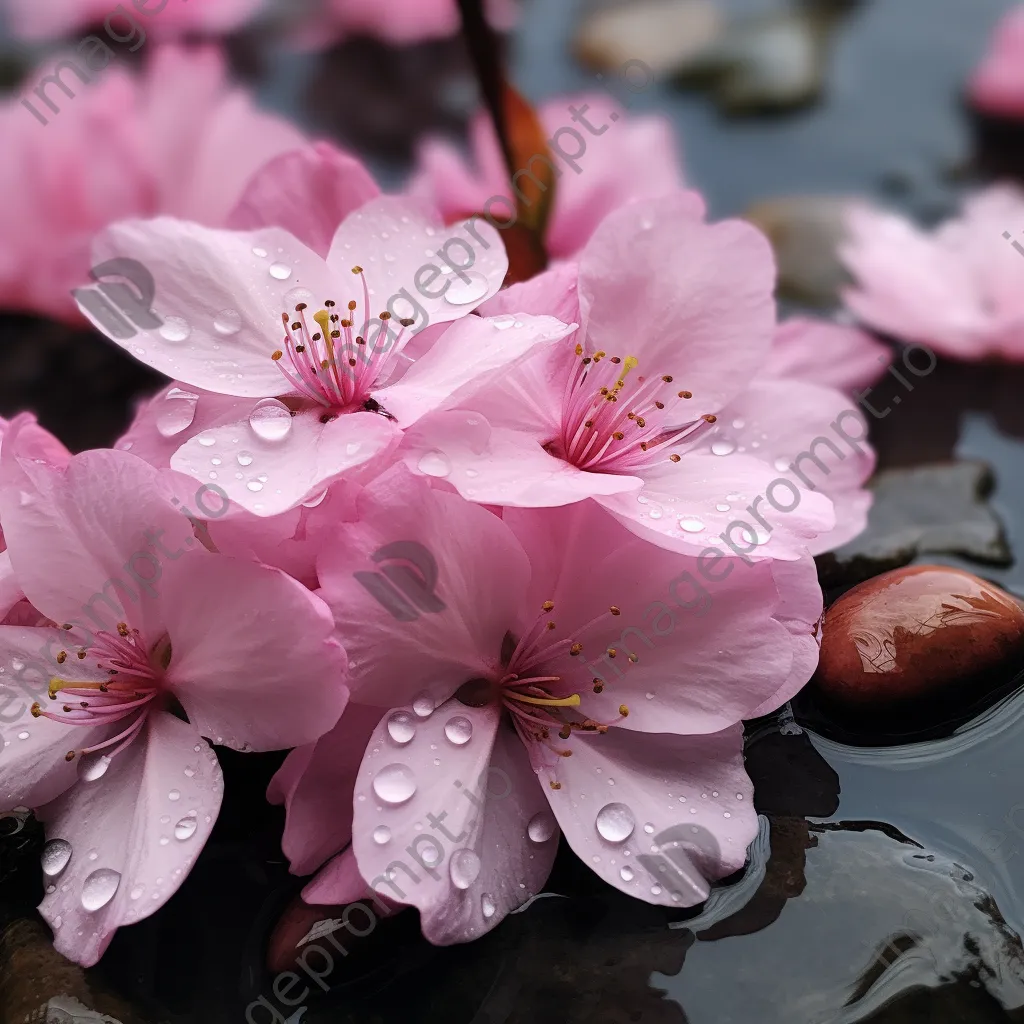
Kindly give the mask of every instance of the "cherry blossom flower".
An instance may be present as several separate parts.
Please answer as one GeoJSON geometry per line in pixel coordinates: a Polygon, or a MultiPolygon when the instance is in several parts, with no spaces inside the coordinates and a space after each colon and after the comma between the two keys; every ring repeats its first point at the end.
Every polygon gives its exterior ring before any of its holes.
{"type": "Polygon", "coordinates": [[[1024,5],[1018,5],[1006,13],[997,26],[988,50],[983,59],[972,75],[968,85],[968,94],[973,105],[985,113],[1017,119],[1024,118],[1024,5]]]}
{"type": "MultiPolygon", "coordinates": [[[[117,219],[162,214],[190,219],[212,226],[223,226],[253,174],[269,159],[304,144],[302,133],[277,117],[257,111],[246,91],[229,85],[224,56],[216,48],[185,49],[169,46],[156,49],[144,72],[133,73],[113,67],[66,105],[57,124],[41,125],[17,99],[0,106],[6,157],[0,164],[0,306],[81,322],[70,291],[88,282],[90,242],[95,233],[117,219]]],[[[49,112],[37,99],[37,110],[49,112]]]]}
{"type": "Polygon", "coordinates": [[[560,829],[578,856],[609,884],[650,903],[685,907],[705,900],[709,883],[743,867],[746,847],[758,830],[751,785],[743,770],[741,720],[778,708],[807,681],[817,661],[816,625],[823,604],[811,560],[752,563],[726,558],[710,588],[701,584],[696,560],[643,543],[592,502],[545,510],[506,509],[503,518],[449,493],[415,485],[398,466],[363,490],[358,521],[346,525],[325,545],[318,566],[322,587],[351,660],[352,712],[316,744],[293,751],[271,786],[271,796],[289,807],[285,846],[295,871],[305,874],[334,851],[342,851],[303,892],[309,902],[337,904],[365,895],[367,882],[387,899],[418,907],[425,936],[438,945],[473,939],[542,890],[554,860],[560,829]],[[423,546],[439,566],[422,616],[400,620],[368,594],[364,574],[381,568],[372,555],[397,541],[423,546]],[[648,856],[651,845],[667,832],[674,837],[673,877],[662,877],[648,856]],[[338,814],[338,803],[352,798],[355,819],[338,814]]]}
{"type": "Polygon", "coordinates": [[[481,221],[442,229],[418,201],[378,196],[351,213],[338,228],[326,260],[282,228],[244,232],[219,231],[168,219],[116,224],[96,241],[94,259],[132,258],[146,265],[156,282],[153,310],[162,324],[126,340],[109,335],[134,356],[181,382],[181,442],[170,466],[205,481],[211,472],[232,500],[260,516],[272,516],[319,497],[329,482],[364,466],[371,474],[406,429],[426,414],[463,399],[496,378],[531,349],[563,338],[571,329],[550,316],[484,319],[467,315],[500,288],[508,265],[498,233],[481,221]],[[255,401],[236,419],[193,433],[188,430],[199,396],[183,391],[189,387],[255,401]],[[431,331],[457,320],[418,360],[411,357],[410,340],[429,325],[431,331]]]}
{"type": "MultiPolygon", "coordinates": [[[[960,215],[929,231],[918,228],[899,215],[860,205],[851,208],[848,218],[848,239],[840,252],[856,283],[843,295],[848,306],[866,325],[910,344],[930,347],[940,354],[963,361],[990,358],[1017,361],[1024,359],[1024,300],[1020,286],[1024,270],[1024,245],[1010,232],[1024,222],[1024,192],[1011,184],[999,184],[975,193],[966,200],[960,215]]],[[[918,366],[930,360],[918,355],[918,366]]]]}
{"type": "MultiPolygon", "coordinates": [[[[678,146],[671,124],[663,117],[630,115],[606,95],[589,94],[547,102],[537,110],[544,129],[552,136],[561,129],[574,130],[584,139],[585,153],[579,157],[578,167],[571,170],[555,161],[558,170],[554,205],[545,240],[548,253],[554,260],[576,256],[608,213],[630,201],[668,196],[683,187],[683,176],[677,153],[678,146]]],[[[439,138],[426,141],[419,150],[419,168],[410,185],[410,192],[431,199],[448,221],[485,209],[492,197],[505,197],[510,203],[494,204],[493,215],[497,221],[506,220],[515,198],[490,116],[480,113],[471,124],[472,167],[468,165],[458,149],[439,138]]],[[[544,174],[544,163],[539,156],[523,172],[544,174]]]]}
{"type": "Polygon", "coordinates": [[[739,221],[705,224],[701,199],[693,193],[633,204],[609,214],[581,254],[578,267],[570,263],[501,293],[484,308],[488,313],[543,312],[583,325],[576,334],[524,361],[464,406],[463,413],[431,417],[407,432],[402,458],[417,472],[443,479],[472,501],[509,507],[548,507],[593,498],[632,531],[666,548],[698,554],[713,542],[757,552],[755,557],[799,558],[804,549],[827,550],[839,536],[860,531],[868,498],[861,493],[854,521],[837,525],[831,493],[859,490],[873,467],[873,454],[866,448],[847,456],[814,487],[803,491],[788,483],[784,511],[767,506],[782,485],[774,483],[798,454],[842,414],[855,418],[865,436],[863,417],[835,390],[797,380],[755,379],[769,364],[774,332],[774,266],[768,243],[752,226],[739,221]],[[741,514],[752,506],[768,517],[758,529],[741,514]]]}
{"type": "Polygon", "coordinates": [[[96,963],[119,926],[151,915],[175,892],[206,841],[220,807],[222,783],[216,756],[204,738],[241,750],[279,749],[310,742],[337,720],[347,700],[345,654],[331,636],[332,618],[322,601],[279,570],[206,551],[198,544],[190,520],[179,511],[182,478],[155,470],[129,453],[102,451],[76,455],[62,470],[34,457],[21,445],[15,420],[0,455],[0,509],[14,573],[28,600],[45,618],[43,626],[0,626],[0,664],[39,693],[37,703],[6,731],[0,778],[1,805],[34,807],[48,830],[42,861],[48,887],[40,910],[54,932],[56,949],[85,966],[96,963]]]}

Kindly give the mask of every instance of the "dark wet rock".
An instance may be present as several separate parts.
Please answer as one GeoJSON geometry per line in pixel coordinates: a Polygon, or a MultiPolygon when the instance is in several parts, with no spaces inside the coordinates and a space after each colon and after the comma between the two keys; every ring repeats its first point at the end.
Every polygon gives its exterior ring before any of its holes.
{"type": "Polygon", "coordinates": [[[851,280],[837,257],[838,246],[844,235],[845,210],[854,197],[838,196],[795,196],[764,200],[749,208],[743,216],[767,235],[774,249],[778,266],[778,289],[781,297],[818,308],[833,307],[839,301],[839,291],[851,280]]]}
{"type": "Polygon", "coordinates": [[[907,564],[920,555],[954,554],[988,565],[1005,566],[1013,562],[1003,525],[986,501],[995,483],[991,469],[981,461],[963,461],[954,463],[884,471],[876,475],[869,485],[875,497],[866,530],[851,542],[818,559],[820,579],[825,588],[850,585],[907,564]]]}
{"type": "Polygon", "coordinates": [[[711,0],[635,0],[627,4],[599,5],[584,17],[575,40],[575,50],[580,60],[596,69],[617,71],[629,60],[642,60],[659,77],[689,64],[719,37],[724,27],[724,20],[718,5],[711,0]]]}
{"type": "Polygon", "coordinates": [[[849,590],[827,609],[822,627],[821,658],[811,685],[832,703],[859,709],[906,709],[912,712],[916,704],[932,703],[937,696],[963,691],[973,698],[990,687],[1008,682],[1024,665],[1024,611],[1014,598],[992,585],[966,572],[948,567],[915,566],[889,572],[849,590]]]}

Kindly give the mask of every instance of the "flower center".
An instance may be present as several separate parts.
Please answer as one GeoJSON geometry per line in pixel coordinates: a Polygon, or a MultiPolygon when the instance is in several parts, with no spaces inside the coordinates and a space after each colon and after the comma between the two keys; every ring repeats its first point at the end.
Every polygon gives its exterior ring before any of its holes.
{"type": "MultiPolygon", "coordinates": [[[[132,719],[125,729],[113,737],[94,746],[69,751],[64,758],[69,761],[102,752],[105,763],[128,747],[142,728],[160,690],[163,674],[171,659],[171,645],[166,637],[148,651],[139,632],[125,623],[118,623],[116,635],[103,631],[96,634],[92,648],[80,647],[74,654],[79,661],[93,659],[96,668],[107,671],[109,679],[103,682],[85,682],[53,677],[49,685],[50,701],[64,700],[60,711],[45,711],[37,701],[30,710],[34,718],[42,717],[69,725],[96,727],[114,724],[128,718],[132,719]]],[[[69,651],[63,650],[57,654],[57,664],[64,664],[70,656],[69,651]]],[[[63,629],[70,631],[72,627],[66,624],[63,629]]]]}
{"type": "MultiPolygon", "coordinates": [[[[684,442],[691,445],[708,432],[717,419],[714,415],[706,414],[692,421],[683,407],[691,392],[674,388],[672,376],[631,376],[640,363],[635,356],[608,356],[603,350],[586,356],[582,345],[577,344],[575,351],[577,359],[567,382],[563,405],[561,437],[548,446],[551,452],[581,469],[596,472],[626,473],[651,462],[668,448],[684,442]]],[[[681,456],[674,452],[667,457],[677,463],[681,456]]]]}
{"type": "Polygon", "coordinates": [[[285,334],[282,348],[273,352],[272,357],[292,390],[334,414],[362,409],[370,402],[372,389],[385,383],[394,373],[406,328],[416,321],[403,319],[396,334],[391,323],[393,315],[384,311],[375,318],[369,316],[370,298],[363,268],[356,266],[352,272],[362,280],[364,323],[357,331],[359,303],[354,299],[347,303],[348,316],[343,318],[336,312],[337,302],[325,299],[324,308],[307,316],[308,306],[303,302],[296,304],[293,316],[286,312],[281,313],[285,334]]]}

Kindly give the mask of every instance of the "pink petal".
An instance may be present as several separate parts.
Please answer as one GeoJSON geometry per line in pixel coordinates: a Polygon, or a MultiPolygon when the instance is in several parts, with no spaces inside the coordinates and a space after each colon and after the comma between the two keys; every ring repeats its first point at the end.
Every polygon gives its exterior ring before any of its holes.
{"type": "Polygon", "coordinates": [[[115,757],[105,774],[95,781],[80,783],[41,811],[49,841],[62,840],[71,845],[71,860],[51,882],[52,890],[38,908],[54,932],[54,947],[69,959],[88,967],[99,961],[117,928],[151,916],[176,892],[209,836],[222,801],[222,774],[214,754],[189,725],[164,712],[151,713],[143,731],[127,749],[115,757]]]}
{"type": "MultiPolygon", "coordinates": [[[[527,281],[514,284],[495,295],[482,307],[481,314],[488,316],[531,314],[539,316],[551,315],[565,323],[578,323],[581,318],[578,293],[579,265],[573,262],[563,262],[527,281]]],[[[560,405],[561,394],[559,390],[558,397],[560,405]]]]}
{"type": "Polygon", "coordinates": [[[632,355],[639,358],[638,375],[671,375],[681,387],[693,393],[692,411],[695,415],[714,412],[750,380],[768,354],[775,327],[773,294],[776,272],[770,247],[765,237],[745,222],[729,221],[708,225],[702,221],[703,203],[694,193],[680,193],[667,199],[638,201],[611,214],[596,231],[580,257],[579,297],[588,351],[604,350],[623,358],[632,355]]]}
{"type": "Polygon", "coordinates": [[[685,907],[702,903],[709,893],[709,883],[732,873],[744,866],[747,847],[757,833],[757,818],[752,804],[753,788],[743,768],[742,727],[738,725],[722,732],[705,736],[642,735],[614,728],[604,735],[583,738],[573,746],[573,754],[553,767],[544,747],[533,746],[533,757],[552,808],[569,843],[580,859],[604,880],[629,895],[654,904],[685,907]],[[548,781],[560,783],[558,790],[547,787],[548,781]]]}
{"type": "Polygon", "coordinates": [[[445,228],[426,202],[395,196],[382,196],[363,205],[339,226],[326,262],[341,280],[349,279],[356,264],[365,270],[370,299],[368,318],[388,311],[396,318],[415,319],[415,332],[427,325],[451,321],[465,316],[500,290],[508,269],[508,259],[501,237],[493,227],[480,217],[445,228]]]}
{"type": "Polygon", "coordinates": [[[230,558],[193,552],[168,567],[160,588],[173,653],[165,678],[197,730],[217,743],[240,749],[273,750],[310,743],[335,724],[347,701],[345,654],[331,637],[333,621],[325,604],[281,571],[230,558]]]}
{"type": "Polygon", "coordinates": [[[342,717],[332,730],[311,745],[292,751],[271,782],[267,797],[274,803],[285,803],[287,816],[282,845],[293,875],[308,875],[349,844],[352,836],[351,810],[357,773],[370,740],[382,717],[380,709],[349,703],[342,717]]]}
{"type": "Polygon", "coordinates": [[[870,385],[880,378],[892,360],[891,350],[866,332],[855,328],[820,320],[793,318],[779,325],[764,375],[776,378],[791,378],[852,393],[870,385]]]}
{"type": "Polygon", "coordinates": [[[323,259],[283,229],[269,228],[244,233],[215,230],[167,217],[148,221],[125,221],[111,226],[93,242],[93,265],[120,258],[142,263],[152,276],[156,287],[151,311],[164,322],[157,328],[144,327],[129,339],[118,338],[83,309],[95,327],[139,360],[170,377],[218,394],[259,397],[287,394],[292,389],[272,357],[283,339],[282,315],[310,293],[320,302],[338,290],[323,259]]]}
{"type": "Polygon", "coordinates": [[[6,550],[0,550],[0,622],[6,617],[14,606],[24,599],[24,594],[14,573],[9,554],[6,550]]]}
{"type": "Polygon", "coordinates": [[[549,349],[575,331],[576,325],[567,325],[551,316],[523,316],[517,319],[504,315],[486,319],[475,316],[466,317],[452,325],[427,353],[413,364],[398,383],[375,393],[376,400],[404,426],[410,425],[428,413],[462,403],[472,405],[474,397],[512,372],[537,349],[549,349]]]}
{"type": "Polygon", "coordinates": [[[378,894],[375,894],[360,873],[353,848],[349,845],[345,850],[332,858],[302,890],[302,899],[308,903],[316,905],[343,905],[361,900],[369,896],[378,904],[383,903],[385,907],[400,906],[378,894]]]}
{"type": "Polygon", "coordinates": [[[273,226],[284,228],[318,254],[326,258],[337,228],[354,210],[380,194],[380,189],[359,159],[326,142],[318,142],[280,156],[268,163],[255,174],[229,218],[228,226],[235,230],[251,230],[273,226]]]}
{"type": "Polygon", "coordinates": [[[323,423],[324,409],[306,409],[286,419],[280,402],[252,406],[249,418],[208,429],[184,442],[171,459],[173,469],[205,482],[213,467],[225,467],[218,471],[217,483],[234,503],[260,517],[277,516],[319,496],[331,482],[384,455],[400,436],[398,429],[381,415],[359,412],[343,414],[323,423]],[[279,436],[265,437],[266,429],[252,426],[269,406],[285,425],[279,436]]]}
{"type": "Polygon", "coordinates": [[[325,546],[318,563],[322,596],[332,610],[351,662],[349,685],[355,702],[385,708],[410,703],[417,695],[434,704],[447,700],[462,683],[495,670],[503,641],[529,579],[529,566],[520,548],[501,521],[485,509],[449,494],[433,490],[398,466],[366,487],[359,503],[360,520],[338,529],[325,546]]]}

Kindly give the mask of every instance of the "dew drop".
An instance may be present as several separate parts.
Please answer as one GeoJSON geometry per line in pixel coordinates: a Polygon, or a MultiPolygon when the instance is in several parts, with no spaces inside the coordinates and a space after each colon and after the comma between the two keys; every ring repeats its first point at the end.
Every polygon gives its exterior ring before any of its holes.
{"type": "Polygon", "coordinates": [[[27,730],[23,730],[18,733],[18,739],[23,741],[29,739],[30,734],[27,730]]]}
{"type": "Polygon", "coordinates": [[[54,878],[62,872],[70,860],[73,852],[71,844],[67,840],[55,839],[47,842],[43,848],[41,858],[42,870],[47,877],[54,878]]]}
{"type": "Polygon", "coordinates": [[[484,299],[490,289],[488,280],[481,274],[471,271],[453,282],[444,294],[446,301],[451,304],[461,306],[478,303],[484,299]]]}
{"type": "Polygon", "coordinates": [[[726,512],[730,510],[731,506],[727,503],[717,503],[716,506],[717,511],[726,512]]]}
{"type": "Polygon", "coordinates": [[[507,314],[490,318],[490,322],[496,329],[503,330],[513,327],[516,322],[515,317],[507,314]]]}
{"type": "Polygon", "coordinates": [[[168,342],[177,343],[187,340],[191,334],[192,330],[187,320],[178,316],[167,316],[159,329],[160,336],[168,342]]]}
{"type": "Polygon", "coordinates": [[[472,736],[473,730],[472,722],[467,718],[463,716],[457,716],[448,720],[444,728],[446,738],[455,746],[463,746],[468,743],[472,736]]]}
{"type": "Polygon", "coordinates": [[[701,520],[694,518],[684,518],[679,521],[679,528],[685,532],[692,533],[701,533],[704,529],[704,524],[701,520]]]}
{"type": "Polygon", "coordinates": [[[179,820],[174,827],[174,835],[177,840],[184,841],[192,837],[196,831],[198,826],[197,817],[194,815],[189,815],[179,820]]]}
{"type": "Polygon", "coordinates": [[[256,493],[262,491],[264,486],[263,483],[258,480],[252,480],[247,483],[247,489],[252,492],[256,493]]]}
{"type": "Polygon", "coordinates": [[[629,882],[633,880],[634,876],[634,871],[629,865],[621,867],[620,872],[620,876],[623,881],[629,882]]]}
{"type": "Polygon", "coordinates": [[[774,462],[775,469],[780,472],[785,472],[789,470],[791,465],[791,461],[783,457],[779,457],[774,462]]]}
{"type": "Polygon", "coordinates": [[[275,279],[281,281],[288,280],[292,275],[292,268],[286,264],[278,262],[271,264],[269,271],[270,275],[275,279]]]}
{"type": "Polygon", "coordinates": [[[254,434],[264,441],[273,442],[281,441],[290,433],[292,426],[292,418],[289,409],[281,402],[275,399],[264,399],[255,406],[249,417],[249,424],[254,434]]]}
{"type": "Polygon", "coordinates": [[[531,841],[538,844],[544,843],[551,839],[556,830],[556,824],[552,815],[546,811],[542,811],[531,818],[528,824],[527,831],[528,836],[531,841]]]}
{"type": "Polygon", "coordinates": [[[734,429],[738,430],[742,430],[746,425],[744,420],[738,418],[733,420],[732,425],[734,429]]]}
{"type": "Polygon", "coordinates": [[[392,833],[389,827],[384,825],[380,825],[373,830],[373,841],[379,845],[385,845],[390,841],[392,833]]]}
{"type": "Polygon", "coordinates": [[[197,438],[199,444],[204,447],[213,447],[216,443],[216,439],[213,435],[205,434],[197,438]]]}
{"type": "Polygon", "coordinates": [[[733,453],[737,447],[734,442],[723,440],[714,442],[711,446],[711,450],[714,455],[719,456],[726,456],[733,453]]]}
{"type": "Polygon", "coordinates": [[[474,851],[467,849],[461,849],[453,852],[449,865],[449,872],[453,885],[460,890],[466,890],[474,883],[479,876],[481,868],[481,859],[474,851]]]}
{"type": "Polygon", "coordinates": [[[237,334],[241,329],[243,323],[241,314],[236,310],[228,308],[220,311],[214,319],[213,324],[215,331],[222,336],[231,336],[237,334]]]}
{"type": "Polygon", "coordinates": [[[624,842],[633,832],[635,825],[635,821],[632,811],[623,803],[612,803],[603,807],[598,813],[596,820],[597,830],[601,837],[610,842],[617,843],[624,842]]]}
{"type": "Polygon", "coordinates": [[[648,834],[652,834],[655,829],[654,825],[651,823],[645,823],[644,827],[644,831],[648,834]]]}
{"type": "Polygon", "coordinates": [[[427,476],[443,478],[448,476],[452,470],[452,464],[448,457],[439,451],[432,451],[422,456],[419,461],[418,466],[419,471],[427,476]]]}
{"type": "Polygon", "coordinates": [[[140,899],[144,893],[145,889],[144,885],[136,885],[129,893],[131,899],[136,900],[140,899]]]}
{"type": "Polygon", "coordinates": [[[313,292],[308,289],[301,287],[296,287],[285,294],[284,300],[287,305],[293,308],[297,305],[304,303],[308,305],[315,302],[315,297],[313,292]]]}
{"type": "Polygon", "coordinates": [[[247,451],[239,452],[236,457],[238,464],[245,467],[250,466],[254,460],[253,454],[247,451]]]}
{"type": "Polygon", "coordinates": [[[660,519],[663,513],[661,509],[656,507],[651,509],[649,514],[651,519],[660,519]]]}
{"type": "Polygon", "coordinates": [[[432,696],[428,693],[420,693],[414,700],[412,707],[416,715],[421,718],[428,718],[433,712],[435,708],[435,702],[432,696]]]}
{"type": "Polygon", "coordinates": [[[416,793],[416,783],[411,769],[402,764],[392,764],[383,768],[375,777],[372,784],[373,791],[379,799],[385,803],[393,805],[400,805],[409,800],[416,793]]]}
{"type": "Polygon", "coordinates": [[[178,388],[173,388],[167,394],[157,418],[157,429],[161,436],[168,438],[176,436],[189,427],[194,422],[198,396],[178,388]]]}
{"type": "Polygon", "coordinates": [[[100,752],[95,752],[91,754],[84,754],[78,761],[78,778],[86,782],[93,782],[99,779],[105,774],[111,763],[111,758],[100,752]]]}
{"type": "Polygon", "coordinates": [[[266,258],[268,254],[267,250],[261,247],[254,247],[252,250],[253,254],[259,258],[266,258]]]}
{"type": "Polygon", "coordinates": [[[176,801],[180,799],[180,791],[176,789],[171,789],[168,794],[168,798],[172,801],[176,801]]]}
{"type": "Polygon", "coordinates": [[[490,919],[496,912],[496,906],[493,897],[487,893],[483,893],[481,899],[481,907],[482,913],[485,919],[490,919]]]}
{"type": "Polygon", "coordinates": [[[392,741],[401,747],[407,744],[415,737],[416,727],[413,717],[407,711],[396,711],[389,718],[387,722],[387,730],[392,741]]]}
{"type": "Polygon", "coordinates": [[[99,910],[110,902],[119,887],[121,876],[119,872],[108,868],[100,868],[89,875],[85,880],[81,896],[81,903],[84,909],[89,912],[94,912],[99,910]]]}

